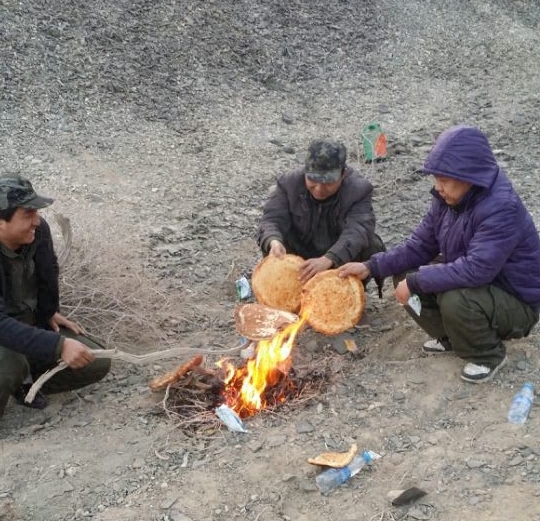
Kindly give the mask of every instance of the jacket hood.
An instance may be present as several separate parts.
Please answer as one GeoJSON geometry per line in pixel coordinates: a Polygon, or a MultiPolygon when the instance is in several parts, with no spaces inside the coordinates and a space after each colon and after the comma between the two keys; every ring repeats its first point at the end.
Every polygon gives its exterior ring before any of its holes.
{"type": "Polygon", "coordinates": [[[425,161],[421,172],[427,174],[438,174],[468,182],[476,186],[487,188],[491,186],[499,171],[498,166],[490,145],[484,133],[477,128],[459,125],[449,128],[440,134],[425,161]]]}

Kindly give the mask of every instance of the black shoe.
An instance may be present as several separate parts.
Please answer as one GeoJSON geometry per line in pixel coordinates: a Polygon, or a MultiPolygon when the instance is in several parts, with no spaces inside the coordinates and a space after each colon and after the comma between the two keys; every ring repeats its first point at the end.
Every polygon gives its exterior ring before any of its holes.
{"type": "Polygon", "coordinates": [[[39,391],[37,393],[32,402],[28,403],[25,402],[25,398],[31,388],[31,384],[22,384],[17,390],[12,393],[13,398],[15,399],[17,403],[26,407],[37,409],[42,409],[47,408],[48,402],[45,396],[39,391]]]}

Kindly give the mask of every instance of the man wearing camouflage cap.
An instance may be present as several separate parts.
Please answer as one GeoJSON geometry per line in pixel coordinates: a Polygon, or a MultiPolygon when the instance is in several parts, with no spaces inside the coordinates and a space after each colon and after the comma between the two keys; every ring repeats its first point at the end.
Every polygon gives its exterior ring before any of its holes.
{"type": "Polygon", "coordinates": [[[258,230],[258,243],[263,253],[281,257],[286,253],[296,254],[306,259],[299,272],[299,278],[303,284],[318,273],[354,260],[368,260],[372,254],[385,249],[381,239],[375,233],[375,217],[372,206],[372,185],[355,170],[346,165],[347,149],[342,143],[326,140],[316,140],[309,145],[304,166],[296,171],[278,177],[276,186],[265,206],[258,230]]]}
{"type": "Polygon", "coordinates": [[[82,328],[59,313],[59,269],[49,226],[37,211],[52,204],[53,199],[38,195],[29,181],[17,175],[0,177],[0,418],[11,394],[18,403],[35,408],[43,408],[48,404],[46,399],[40,392],[30,404],[25,404],[24,399],[33,379],[63,360],[69,366],[45,383],[43,389],[45,393],[61,392],[82,387],[99,380],[106,375],[110,367],[110,360],[95,359],[92,350],[101,347],[84,336],[82,328]]]}

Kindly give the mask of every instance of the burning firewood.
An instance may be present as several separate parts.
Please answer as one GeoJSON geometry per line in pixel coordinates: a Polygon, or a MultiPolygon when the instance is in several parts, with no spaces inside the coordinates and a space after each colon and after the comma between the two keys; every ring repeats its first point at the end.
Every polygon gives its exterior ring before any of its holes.
{"type": "Polygon", "coordinates": [[[222,360],[214,367],[206,367],[204,362],[196,366],[164,391],[164,396],[158,407],[185,432],[214,433],[222,424],[214,411],[225,402],[242,420],[264,410],[271,411],[287,404],[295,408],[316,399],[324,389],[335,373],[330,368],[335,357],[331,356],[311,360],[306,364],[294,364],[294,367],[284,367],[281,362],[266,374],[268,381],[267,387],[253,389],[254,376],[249,373],[250,361],[253,369],[257,366],[256,359],[248,361],[246,365],[237,368],[222,360]],[[242,394],[246,389],[260,392],[260,406],[257,407],[242,394]]]}
{"type": "Polygon", "coordinates": [[[177,382],[185,375],[198,366],[200,366],[203,360],[203,355],[198,354],[187,362],[179,366],[174,370],[152,380],[148,385],[153,392],[165,389],[169,386],[177,382]]]}

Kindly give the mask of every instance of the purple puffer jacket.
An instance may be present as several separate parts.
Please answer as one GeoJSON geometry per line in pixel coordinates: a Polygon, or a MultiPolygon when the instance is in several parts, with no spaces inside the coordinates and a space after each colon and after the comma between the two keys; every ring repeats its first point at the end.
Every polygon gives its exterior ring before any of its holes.
{"type": "Polygon", "coordinates": [[[540,238],[533,221],[502,169],[498,166],[486,136],[475,127],[457,126],[447,130],[440,135],[425,162],[423,170],[426,174],[439,174],[472,183],[472,187],[457,206],[449,207],[433,189],[434,196],[430,209],[409,239],[387,252],[374,255],[369,264],[373,276],[384,277],[419,268],[417,272],[406,277],[411,293],[438,293],[457,288],[476,287],[492,284],[515,296],[538,312],[540,308],[540,238]],[[430,264],[440,252],[445,262],[439,264],[430,264]]]}

